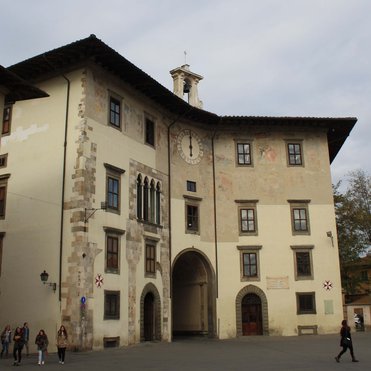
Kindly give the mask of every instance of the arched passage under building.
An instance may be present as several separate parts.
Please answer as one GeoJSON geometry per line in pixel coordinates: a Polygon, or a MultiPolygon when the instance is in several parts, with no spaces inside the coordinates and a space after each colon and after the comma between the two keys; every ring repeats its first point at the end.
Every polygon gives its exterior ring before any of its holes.
{"type": "Polygon", "coordinates": [[[175,260],[172,272],[172,322],[173,336],[189,336],[193,335],[216,337],[215,313],[216,313],[215,275],[211,265],[206,256],[197,250],[193,249],[189,249],[181,253],[175,260]]]}

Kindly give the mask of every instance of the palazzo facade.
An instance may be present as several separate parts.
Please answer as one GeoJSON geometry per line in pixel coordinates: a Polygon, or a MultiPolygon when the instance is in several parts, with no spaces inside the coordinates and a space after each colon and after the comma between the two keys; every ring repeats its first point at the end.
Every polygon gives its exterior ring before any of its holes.
{"type": "Polygon", "coordinates": [[[26,60],[8,68],[50,96],[9,105],[11,116],[8,133],[3,130],[0,146],[0,156],[7,156],[7,165],[0,167],[0,224],[1,246],[0,319],[13,327],[27,321],[34,333],[43,327],[52,339],[62,323],[69,332],[71,349],[96,349],[154,340],[170,341],[177,335],[203,335],[222,339],[252,335],[294,335],[337,332],[343,315],[335,218],[331,182],[330,165],[356,122],[355,118],[220,116],[203,110],[196,87],[202,79],[185,65],[170,71],[175,85],[172,93],[101,41],[92,36],[26,60]],[[42,283],[39,275],[48,272],[47,282],[42,283]]]}

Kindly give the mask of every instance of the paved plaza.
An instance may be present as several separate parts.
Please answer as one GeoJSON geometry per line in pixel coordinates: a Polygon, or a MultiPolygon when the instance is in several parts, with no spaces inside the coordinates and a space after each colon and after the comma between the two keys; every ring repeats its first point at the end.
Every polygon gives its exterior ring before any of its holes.
{"type": "MultiPolygon", "coordinates": [[[[73,370],[106,371],[124,370],[133,371],[196,371],[200,370],[227,371],[254,370],[254,371],[283,370],[329,371],[334,370],[371,370],[371,332],[358,332],[353,334],[353,340],[356,357],[361,361],[353,364],[348,351],[343,357],[340,363],[335,363],[334,356],[340,351],[338,335],[312,335],[296,337],[246,337],[229,340],[214,340],[198,338],[178,339],[171,343],[155,342],[148,342],[128,347],[116,348],[99,351],[73,353],[69,351],[66,355],[66,362],[63,366],[58,363],[57,355],[53,352],[47,356],[46,363],[43,368],[51,371],[65,369],[73,370]]],[[[23,358],[21,367],[26,370],[39,369],[36,354],[23,358]]],[[[0,370],[14,369],[11,358],[0,360],[0,370]]]]}

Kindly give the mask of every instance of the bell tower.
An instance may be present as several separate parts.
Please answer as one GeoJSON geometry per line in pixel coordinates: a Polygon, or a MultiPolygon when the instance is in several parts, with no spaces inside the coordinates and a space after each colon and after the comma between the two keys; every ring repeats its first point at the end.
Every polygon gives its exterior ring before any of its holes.
{"type": "Polygon", "coordinates": [[[170,73],[173,79],[173,93],[184,100],[184,95],[188,95],[188,103],[193,106],[202,109],[203,105],[202,101],[199,100],[198,95],[198,91],[197,86],[199,81],[203,79],[203,77],[190,71],[188,64],[185,64],[180,67],[174,69],[170,71],[170,73]]]}

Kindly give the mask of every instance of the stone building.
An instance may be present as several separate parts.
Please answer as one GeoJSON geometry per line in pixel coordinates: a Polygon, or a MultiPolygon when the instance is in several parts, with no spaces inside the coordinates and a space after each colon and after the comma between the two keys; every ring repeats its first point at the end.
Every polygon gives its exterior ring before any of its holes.
{"type": "Polygon", "coordinates": [[[176,335],[201,335],[224,338],[246,335],[287,335],[336,332],[342,317],[342,303],[335,221],[331,184],[330,165],[356,122],[355,118],[333,118],[221,116],[203,110],[196,87],[202,78],[185,65],[170,71],[174,81],[174,94],[165,88],[97,38],[92,36],[10,66],[10,70],[49,94],[47,98],[13,104],[11,132],[1,138],[1,154],[8,154],[8,164],[1,172],[10,174],[2,201],[6,206],[0,224],[3,240],[0,303],[0,318],[13,326],[28,321],[33,331],[43,327],[52,339],[61,322],[68,328],[72,349],[88,349],[131,344],[147,340],[170,341],[176,335]]]}

